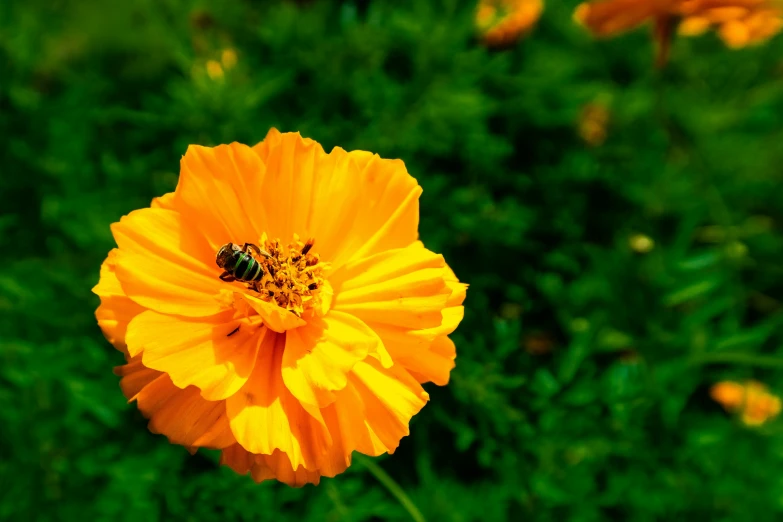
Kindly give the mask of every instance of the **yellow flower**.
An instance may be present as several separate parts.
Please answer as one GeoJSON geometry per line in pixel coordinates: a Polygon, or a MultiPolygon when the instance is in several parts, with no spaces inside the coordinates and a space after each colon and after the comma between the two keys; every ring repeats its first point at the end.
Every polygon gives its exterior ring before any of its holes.
{"type": "Polygon", "coordinates": [[[648,236],[644,234],[633,234],[629,239],[629,245],[635,252],[643,254],[648,253],[654,248],[655,244],[654,240],[648,236]]]}
{"type": "Polygon", "coordinates": [[[224,74],[223,68],[219,62],[215,60],[208,60],[206,63],[206,70],[209,77],[213,80],[218,80],[223,78],[224,74]]]}
{"type": "Polygon", "coordinates": [[[770,393],[764,384],[752,380],[742,384],[729,381],[725,381],[715,384],[710,391],[711,397],[728,411],[734,413],[739,413],[743,423],[750,426],[760,425],[779,414],[781,410],[781,399],[770,393]]]}
{"type": "Polygon", "coordinates": [[[475,19],[476,27],[480,34],[483,42],[490,47],[503,47],[513,44],[530,31],[539,19],[543,9],[543,0],[480,0],[477,7],[475,19]]]}
{"type": "Polygon", "coordinates": [[[118,247],[109,254],[94,292],[102,299],[95,316],[109,341],[126,354],[127,364],[117,368],[123,392],[150,419],[149,428],[194,451],[200,447],[222,449],[222,463],[259,481],[273,478],[297,487],[343,472],[350,463],[353,450],[372,456],[393,452],[408,432],[409,421],[429,400],[420,383],[447,384],[456,353],[448,336],[462,319],[466,285],[459,283],[441,256],[430,251],[417,241],[419,186],[400,160],[386,160],[367,152],[336,149],[327,154],[315,141],[271,130],[264,141],[252,148],[238,143],[211,148],[191,146],[181,161],[180,181],[175,192],[153,200],[151,207],[135,211],[111,226],[118,247]]]}
{"type": "Polygon", "coordinates": [[[729,47],[736,48],[766,40],[778,32],[783,26],[783,13],[779,0],[598,0],[584,3],[578,6],[574,14],[574,19],[598,37],[612,37],[648,23],[654,26],[653,33],[657,46],[657,63],[662,66],[666,61],[675,26],[681,35],[690,36],[700,34],[711,28],[717,28],[720,36],[729,47]]]}

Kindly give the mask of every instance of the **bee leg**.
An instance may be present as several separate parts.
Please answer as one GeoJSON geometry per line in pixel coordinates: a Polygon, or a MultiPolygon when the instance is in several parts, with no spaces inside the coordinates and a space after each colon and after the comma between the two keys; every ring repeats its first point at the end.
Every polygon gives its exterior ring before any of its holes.
{"type": "Polygon", "coordinates": [[[257,255],[261,255],[268,258],[272,256],[270,254],[256,245],[251,243],[245,243],[242,248],[242,252],[255,251],[257,255]]]}
{"type": "Polygon", "coordinates": [[[232,282],[236,280],[236,278],[228,272],[224,272],[218,277],[223,281],[228,282],[232,282]]]}

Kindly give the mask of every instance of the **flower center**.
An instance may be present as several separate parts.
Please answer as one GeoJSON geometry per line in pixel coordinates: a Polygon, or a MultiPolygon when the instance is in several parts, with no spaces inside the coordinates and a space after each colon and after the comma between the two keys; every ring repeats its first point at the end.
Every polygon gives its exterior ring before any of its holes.
{"type": "Polygon", "coordinates": [[[321,295],[319,291],[324,285],[323,271],[328,265],[320,261],[318,254],[312,252],[313,238],[303,243],[295,233],[292,241],[284,248],[278,240],[262,239],[262,254],[256,258],[263,270],[263,276],[249,286],[259,294],[260,299],[277,305],[300,317],[305,310],[320,304],[321,295]]]}

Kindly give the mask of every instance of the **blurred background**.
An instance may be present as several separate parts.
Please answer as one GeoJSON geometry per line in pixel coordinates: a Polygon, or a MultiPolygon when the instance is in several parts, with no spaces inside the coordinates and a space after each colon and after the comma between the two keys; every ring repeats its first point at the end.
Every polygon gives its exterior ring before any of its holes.
{"type": "Polygon", "coordinates": [[[550,1],[529,35],[490,49],[476,26],[475,1],[283,1],[141,0],[108,3],[96,0],[0,1],[0,488],[0,520],[186,520],[411,521],[405,498],[429,521],[783,520],[783,422],[777,419],[783,383],[783,36],[753,48],[731,51],[713,34],[675,40],[667,68],[655,70],[649,29],[598,42],[571,20],[576,1],[550,1]],[[412,422],[412,431],[394,456],[375,459],[379,472],[357,461],[345,474],[302,489],[252,481],[218,465],[213,452],[193,455],[146,430],[146,420],[123,398],[111,369],[124,360],[103,338],[92,315],[99,299],[90,292],[106,254],[114,244],[108,225],[176,186],[179,162],[188,144],[257,143],[271,126],[313,138],[325,146],[367,150],[403,160],[423,187],[420,236],[428,247],[444,254],[460,279],[470,284],[464,321],[456,333],[458,361],[447,388],[427,387],[433,400],[412,422]]]}

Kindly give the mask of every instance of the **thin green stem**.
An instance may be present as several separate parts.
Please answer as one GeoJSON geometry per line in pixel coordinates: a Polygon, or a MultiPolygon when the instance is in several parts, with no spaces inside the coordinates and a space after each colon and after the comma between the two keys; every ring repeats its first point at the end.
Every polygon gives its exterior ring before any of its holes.
{"type": "Polygon", "coordinates": [[[410,515],[415,522],[427,522],[422,514],[400,486],[379,466],[372,459],[360,454],[355,454],[354,458],[370,472],[400,503],[410,515]]]}
{"type": "Polygon", "coordinates": [[[771,356],[766,356],[737,352],[717,352],[715,353],[704,353],[690,358],[689,363],[693,365],[708,364],[722,364],[729,363],[770,368],[779,368],[783,367],[783,358],[771,356]]]}
{"type": "Polygon", "coordinates": [[[338,490],[333,481],[329,481],[326,485],[326,491],[328,496],[332,501],[334,505],[337,512],[342,520],[349,520],[349,512],[344,503],[338,490]]]}

